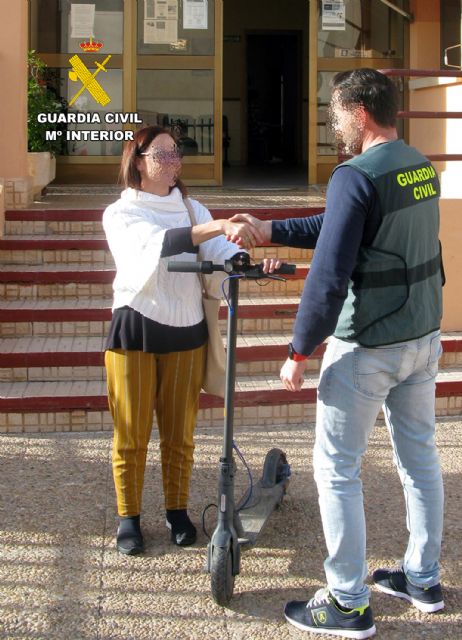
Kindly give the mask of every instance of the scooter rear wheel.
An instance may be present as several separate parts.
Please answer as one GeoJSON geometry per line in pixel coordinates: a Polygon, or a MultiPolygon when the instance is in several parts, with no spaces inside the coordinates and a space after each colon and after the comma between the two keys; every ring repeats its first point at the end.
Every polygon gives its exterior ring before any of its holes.
{"type": "Polygon", "coordinates": [[[287,473],[288,465],[286,455],[283,451],[277,448],[273,448],[267,452],[264,462],[262,476],[262,486],[266,488],[271,488],[288,477],[287,473]]]}
{"type": "Polygon", "coordinates": [[[228,604],[232,598],[234,587],[234,582],[235,578],[232,571],[232,555],[231,548],[227,549],[219,547],[214,547],[212,554],[211,569],[211,589],[213,598],[217,604],[224,606],[228,604]]]}

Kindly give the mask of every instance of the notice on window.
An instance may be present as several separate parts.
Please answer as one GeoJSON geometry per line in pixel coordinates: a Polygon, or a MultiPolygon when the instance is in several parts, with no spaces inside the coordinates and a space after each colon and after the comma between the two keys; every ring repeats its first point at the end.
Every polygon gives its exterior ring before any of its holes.
{"type": "Polygon", "coordinates": [[[94,37],[95,4],[73,4],[71,6],[70,24],[71,22],[71,38],[85,38],[94,37]]]}
{"type": "Polygon", "coordinates": [[[322,30],[325,31],[340,30],[345,31],[345,5],[344,1],[330,2],[322,0],[322,30]]]}
{"type": "Polygon", "coordinates": [[[183,29],[202,29],[206,30],[208,27],[208,0],[184,0],[183,5],[183,29]]]}
{"type": "Polygon", "coordinates": [[[178,35],[177,20],[144,20],[144,44],[168,44],[178,40],[178,35]]]}
{"type": "Polygon", "coordinates": [[[144,44],[168,44],[178,40],[178,0],[144,0],[144,44]]]}
{"type": "Polygon", "coordinates": [[[144,0],[144,19],[178,19],[178,0],[144,0]]]}

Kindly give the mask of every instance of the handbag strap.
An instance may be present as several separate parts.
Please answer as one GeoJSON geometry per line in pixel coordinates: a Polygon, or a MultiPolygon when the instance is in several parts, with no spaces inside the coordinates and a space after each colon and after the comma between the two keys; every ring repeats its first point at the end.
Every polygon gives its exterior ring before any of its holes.
{"type": "MultiPolygon", "coordinates": [[[[186,207],[187,208],[191,223],[191,226],[196,226],[197,222],[192,205],[189,198],[185,197],[183,200],[186,207]]],[[[203,294],[206,290],[204,277],[202,273],[197,273],[200,281],[201,287],[203,294]]],[[[198,262],[200,258],[200,248],[199,246],[198,257],[198,262]]]]}

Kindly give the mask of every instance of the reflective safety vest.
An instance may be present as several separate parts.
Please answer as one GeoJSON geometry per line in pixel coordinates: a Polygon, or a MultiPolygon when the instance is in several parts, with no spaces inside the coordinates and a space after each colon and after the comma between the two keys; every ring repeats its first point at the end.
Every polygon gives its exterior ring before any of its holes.
{"type": "Polygon", "coordinates": [[[334,335],[340,339],[353,340],[369,348],[418,338],[439,328],[442,314],[442,292],[443,276],[440,244],[438,239],[439,225],[438,199],[440,194],[439,180],[431,163],[415,149],[398,140],[373,147],[339,166],[350,166],[365,175],[375,187],[380,201],[382,220],[371,246],[360,246],[357,263],[350,279],[347,296],[340,315],[334,335]]]}

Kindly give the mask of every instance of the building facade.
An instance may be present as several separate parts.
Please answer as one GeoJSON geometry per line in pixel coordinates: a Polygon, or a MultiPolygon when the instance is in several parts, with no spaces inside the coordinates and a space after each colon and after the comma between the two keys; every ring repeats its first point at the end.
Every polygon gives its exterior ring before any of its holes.
{"type": "MultiPolygon", "coordinates": [[[[189,184],[222,185],[229,167],[269,167],[305,173],[307,183],[326,182],[337,161],[337,150],[326,122],[326,107],[329,97],[329,81],[335,72],[355,67],[368,66],[380,69],[407,68],[448,68],[444,63],[444,49],[460,42],[460,0],[395,0],[346,0],[339,2],[296,0],[225,0],[22,0],[12,3],[2,1],[6,18],[2,25],[5,54],[3,74],[9,97],[2,109],[14,140],[21,140],[19,155],[24,154],[26,66],[25,51],[32,48],[46,64],[46,84],[62,105],[61,144],[57,158],[57,182],[112,183],[116,180],[124,136],[141,123],[167,125],[177,134],[185,154],[184,175],[189,184]],[[76,60],[85,78],[93,77],[94,92],[78,74],[71,62],[76,60]]],[[[420,98],[409,91],[407,79],[397,79],[404,109],[420,98]]],[[[452,63],[460,65],[460,47],[447,51],[452,63]]],[[[410,129],[403,120],[400,133],[409,139],[410,129]]]]}
{"type": "Polygon", "coordinates": [[[48,66],[48,85],[66,104],[69,113],[98,113],[100,122],[68,123],[67,137],[58,161],[58,181],[112,182],[116,175],[123,141],[112,139],[119,123],[105,121],[108,113],[135,112],[140,122],[171,127],[181,139],[185,154],[185,178],[197,184],[222,184],[224,166],[253,166],[276,165],[306,168],[306,182],[326,181],[338,154],[327,128],[325,108],[329,97],[329,81],[335,71],[363,65],[379,68],[407,67],[409,55],[409,21],[406,0],[397,0],[395,9],[380,0],[347,0],[333,3],[302,0],[264,0],[87,0],[77,3],[70,0],[29,0],[28,27],[30,46],[48,66]],[[100,62],[107,63],[97,79],[109,99],[103,106],[85,89],[71,105],[78,84],[69,77],[70,61],[77,53],[92,74],[100,62]],[[107,129],[106,139],[90,140],[79,137],[79,131],[98,130],[107,129]],[[80,49],[83,41],[89,43],[89,35],[101,48],[95,52],[80,49]]]}
{"type": "MultiPolygon", "coordinates": [[[[0,0],[0,72],[4,87],[0,109],[0,235],[4,228],[4,210],[29,206],[33,191],[28,162],[27,100],[28,88],[27,50],[34,49],[47,66],[46,82],[66,122],[59,123],[61,147],[57,157],[56,182],[115,184],[123,141],[142,122],[172,127],[185,151],[184,176],[190,185],[225,185],[228,171],[301,172],[304,184],[325,183],[339,158],[325,121],[330,79],[336,71],[363,66],[385,69],[447,70],[461,67],[461,0],[348,0],[331,3],[324,0],[84,0],[0,0]]],[[[442,236],[447,276],[444,329],[462,330],[462,303],[457,284],[462,262],[460,255],[462,185],[460,180],[462,161],[453,159],[462,153],[462,118],[416,118],[402,121],[400,134],[426,154],[452,154],[452,161],[434,161],[442,183],[442,236]]],[[[431,112],[458,112],[462,103],[462,78],[397,77],[404,110],[431,112]]]]}

